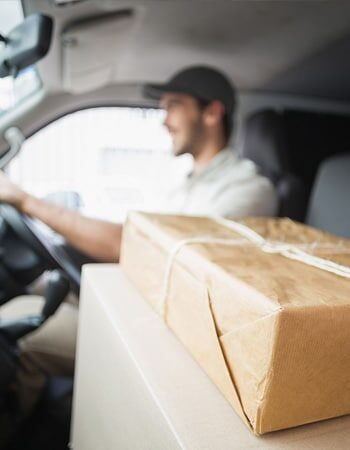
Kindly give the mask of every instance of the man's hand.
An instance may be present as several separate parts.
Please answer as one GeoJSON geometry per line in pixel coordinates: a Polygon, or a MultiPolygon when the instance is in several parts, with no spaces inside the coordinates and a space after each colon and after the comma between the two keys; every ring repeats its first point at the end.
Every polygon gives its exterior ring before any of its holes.
{"type": "Polygon", "coordinates": [[[24,202],[27,196],[27,194],[17,186],[17,185],[10,181],[8,177],[0,170],[0,202],[8,203],[22,211],[24,202]]]}
{"type": "Polygon", "coordinates": [[[6,202],[17,208],[21,212],[38,219],[57,232],[62,235],[65,239],[79,250],[91,256],[95,259],[104,262],[116,262],[119,258],[122,228],[121,224],[117,224],[83,216],[77,212],[68,209],[36,197],[24,191],[15,184],[9,180],[7,176],[0,170],[0,202],[6,202]]]}

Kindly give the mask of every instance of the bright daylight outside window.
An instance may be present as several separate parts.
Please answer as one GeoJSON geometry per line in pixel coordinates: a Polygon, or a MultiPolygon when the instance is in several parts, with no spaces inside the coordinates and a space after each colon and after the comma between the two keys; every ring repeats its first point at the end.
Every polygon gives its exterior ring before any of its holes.
{"type": "Polygon", "coordinates": [[[187,170],[190,161],[187,157],[173,158],[171,151],[171,141],[163,124],[164,112],[156,109],[150,109],[115,107],[105,107],[79,111],[68,115],[47,126],[30,138],[26,140],[19,155],[9,164],[8,171],[10,177],[25,189],[41,197],[46,196],[69,207],[81,207],[82,211],[88,215],[116,221],[123,221],[129,209],[147,209],[152,210],[162,186],[166,187],[171,181],[172,177],[176,178],[179,171],[187,170]]]}
{"type": "MultiPolygon", "coordinates": [[[[41,85],[41,81],[35,67],[29,67],[18,74],[16,78],[10,77],[0,78],[0,116],[31,94],[39,89],[41,85]]],[[[0,33],[6,36],[6,34],[23,20],[23,12],[21,2],[20,0],[0,0],[0,33]]],[[[0,42],[0,53],[4,45],[4,42],[0,42]]]]}

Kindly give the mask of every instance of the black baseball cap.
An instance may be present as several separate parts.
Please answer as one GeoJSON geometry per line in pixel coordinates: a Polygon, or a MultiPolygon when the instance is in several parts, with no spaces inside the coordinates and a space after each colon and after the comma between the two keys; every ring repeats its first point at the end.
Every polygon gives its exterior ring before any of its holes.
{"type": "Polygon", "coordinates": [[[230,114],[234,113],[235,99],[235,90],[233,86],[226,76],[216,69],[206,66],[193,66],[180,71],[173,76],[169,81],[163,84],[146,84],[144,88],[145,95],[151,98],[159,100],[162,95],[166,93],[182,93],[191,95],[200,100],[211,102],[209,101],[219,100],[225,107],[225,113],[230,114]]]}
{"type": "Polygon", "coordinates": [[[217,100],[221,102],[225,108],[225,122],[229,131],[232,127],[232,118],[235,107],[235,88],[225,75],[218,70],[207,66],[192,66],[176,73],[169,81],[162,84],[146,84],[144,87],[144,93],[147,97],[159,100],[164,93],[181,93],[190,95],[202,101],[209,102],[217,100]]]}

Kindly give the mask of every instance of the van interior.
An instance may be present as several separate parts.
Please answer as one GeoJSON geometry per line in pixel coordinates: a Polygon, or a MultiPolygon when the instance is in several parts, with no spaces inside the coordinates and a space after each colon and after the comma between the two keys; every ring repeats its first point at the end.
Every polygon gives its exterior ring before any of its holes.
{"type": "MultiPolygon", "coordinates": [[[[111,203],[118,201],[125,210],[138,206],[141,193],[132,189],[135,178],[145,175],[145,161],[151,157],[153,141],[158,155],[169,154],[169,143],[162,127],[162,114],[156,102],[143,96],[143,84],[163,82],[183,67],[200,64],[213,66],[223,71],[236,87],[238,100],[232,146],[238,148],[241,156],[253,160],[275,186],[279,200],[278,216],[292,219],[350,239],[350,213],[347,196],[350,186],[350,4],[343,0],[258,1],[234,0],[3,0],[0,7],[0,167],[18,182],[25,183],[36,192],[76,209],[90,205],[70,180],[78,180],[84,164],[102,165],[107,186],[100,196],[111,194],[111,203]],[[122,131],[110,125],[105,114],[114,110],[113,122],[127,112],[140,120],[156,121],[159,142],[151,136],[142,139],[142,159],[138,160],[134,134],[143,136],[141,129],[128,128],[117,153],[104,138],[109,132],[111,143],[122,131]],[[34,156],[36,147],[56,145],[60,139],[61,145],[52,170],[68,174],[61,185],[47,178],[51,168],[34,156]],[[117,171],[124,163],[120,155],[126,155],[141,172],[120,172],[121,179],[131,179],[129,187],[117,185],[108,166],[112,160],[117,171]],[[103,146],[101,162],[84,150],[87,140],[103,146]],[[56,135],[47,134],[62,122],[69,124],[62,130],[75,129],[66,141],[60,128],[56,135]],[[96,114],[87,125],[80,126],[76,114],[96,114]],[[18,33],[22,35],[21,48],[9,48],[18,33]],[[43,183],[35,185],[35,179],[46,180],[47,192],[41,191],[43,183]],[[78,153],[77,138],[83,143],[78,153]]],[[[183,349],[152,315],[134,331],[131,318],[132,310],[147,315],[137,293],[129,289],[122,275],[109,265],[98,264],[89,257],[80,253],[32,219],[4,204],[0,206],[1,272],[0,303],[8,305],[13,298],[33,293],[36,280],[45,276],[44,303],[33,312],[29,309],[21,318],[0,324],[0,329],[14,344],[54,314],[69,289],[76,298],[81,292],[81,267],[89,263],[85,272],[103,286],[102,292],[118,290],[128,299],[129,307],[109,306],[118,316],[113,335],[101,335],[100,345],[88,336],[87,328],[101,330],[94,322],[94,309],[87,307],[82,314],[76,379],[51,377],[39,407],[26,423],[17,429],[7,449],[87,450],[184,448],[188,449],[261,448],[296,449],[299,438],[310,448],[321,448],[318,435],[329,431],[330,448],[345,449],[349,438],[345,418],[277,434],[261,442],[246,435],[227,405],[183,349]],[[172,352],[189,374],[185,381],[172,362],[157,361],[158,352],[172,352]],[[101,355],[99,372],[89,360],[89,346],[101,355]],[[126,365],[118,376],[111,361],[126,365]],[[212,426],[202,412],[209,408],[212,426]],[[237,442],[225,446],[237,433],[237,442]],[[74,384],[74,408],[71,414],[74,384]],[[176,384],[171,395],[171,382],[176,384]],[[197,408],[188,403],[199,402],[197,408]]],[[[99,188],[88,173],[82,186],[93,193],[99,188]]],[[[165,158],[159,156],[158,170],[165,158]]]]}

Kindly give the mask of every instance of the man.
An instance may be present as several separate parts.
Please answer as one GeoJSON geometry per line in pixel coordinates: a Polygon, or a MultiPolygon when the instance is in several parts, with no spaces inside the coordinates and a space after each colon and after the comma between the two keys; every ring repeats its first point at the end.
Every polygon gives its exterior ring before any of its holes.
{"type": "MultiPolygon", "coordinates": [[[[234,89],[224,75],[212,68],[199,66],[182,70],[167,83],[158,85],[146,85],[145,90],[146,95],[160,100],[160,106],[166,110],[165,124],[172,138],[174,155],[191,154],[194,162],[193,171],[175,187],[170,188],[164,197],[163,202],[159,202],[157,209],[166,212],[200,215],[207,214],[216,214],[224,216],[265,215],[274,215],[277,207],[276,194],[269,180],[259,175],[255,166],[251,161],[239,159],[237,152],[226,147],[232,131],[232,120],[235,103],[234,89]]],[[[66,238],[73,246],[100,261],[118,261],[119,255],[122,225],[88,218],[33,196],[23,191],[1,174],[0,179],[0,201],[10,203],[22,212],[39,219],[66,238]]]]}
{"type": "MultiPolygon", "coordinates": [[[[189,152],[193,157],[193,170],[175,186],[171,186],[157,209],[166,212],[200,215],[207,214],[216,214],[224,216],[251,215],[274,215],[277,207],[276,194],[270,182],[265,178],[259,175],[255,166],[251,161],[240,160],[236,151],[227,147],[232,130],[235,101],[234,89],[224,75],[210,67],[191,67],[176,74],[168,83],[159,85],[146,85],[145,90],[146,95],[159,100],[166,113],[164,124],[171,135],[175,157],[189,152]]],[[[75,247],[98,260],[106,262],[116,262],[119,258],[122,225],[85,217],[76,212],[55,205],[26,193],[7,179],[5,175],[0,174],[0,201],[8,202],[24,213],[39,219],[62,235],[75,247]]],[[[76,317],[72,319],[74,312],[68,305],[62,305],[56,316],[34,335],[28,337],[22,345],[22,369],[19,373],[19,379],[24,390],[23,410],[29,410],[35,403],[44,379],[43,372],[53,372],[59,374],[66,374],[73,370],[76,317]]]]}

